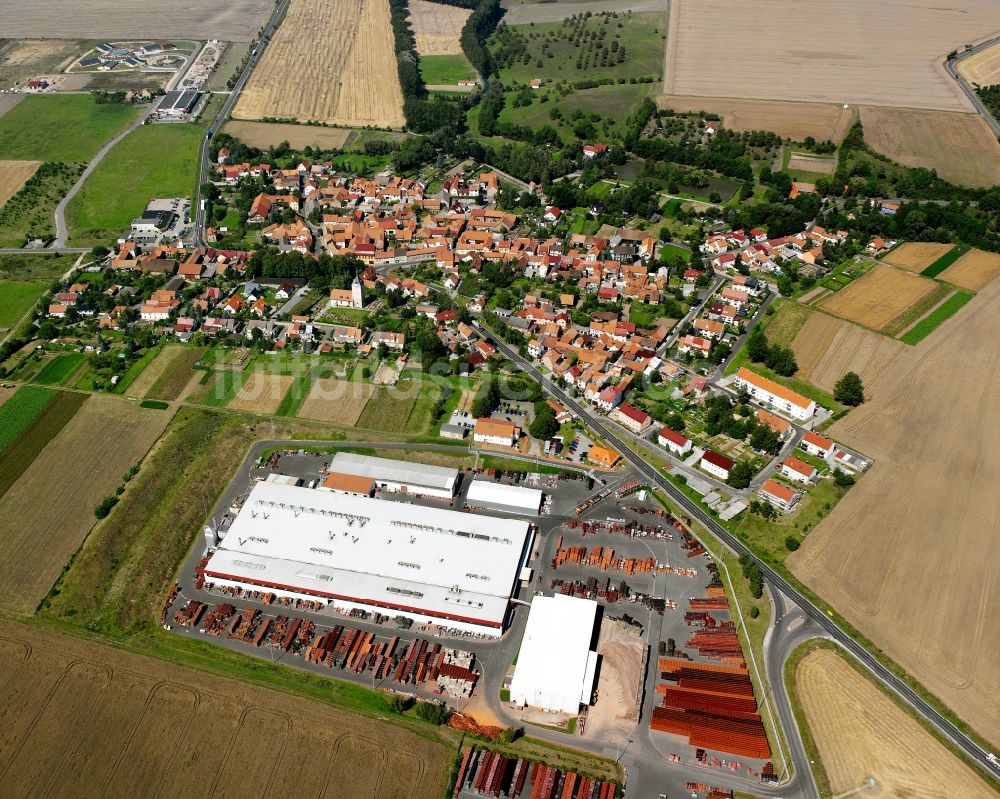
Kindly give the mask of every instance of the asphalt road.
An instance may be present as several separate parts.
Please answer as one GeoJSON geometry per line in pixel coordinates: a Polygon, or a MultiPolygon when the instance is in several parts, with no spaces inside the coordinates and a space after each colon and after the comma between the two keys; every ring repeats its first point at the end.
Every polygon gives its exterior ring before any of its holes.
{"type": "Polygon", "coordinates": [[[981,101],[975,91],[963,77],[957,71],[958,64],[963,60],[992,46],[1000,41],[1000,37],[995,37],[960,53],[956,57],[945,62],[946,69],[958,83],[960,87],[992,129],[995,135],[1000,136],[1000,123],[992,115],[981,101]]]}
{"type": "MultiPolygon", "coordinates": [[[[770,586],[788,598],[827,636],[836,642],[859,662],[885,687],[890,690],[982,769],[996,779],[1000,779],[1000,764],[994,764],[987,752],[923,699],[905,682],[893,673],[767,563],[754,558],[770,586]]],[[[594,431],[605,438],[650,484],[663,490],[680,509],[700,522],[717,538],[736,553],[755,557],[744,544],[719,524],[683,493],[628,447],[608,424],[589,407],[580,403],[556,385],[510,347],[480,324],[479,329],[497,348],[499,352],[536,379],[547,392],[585,420],[594,431]]]]}

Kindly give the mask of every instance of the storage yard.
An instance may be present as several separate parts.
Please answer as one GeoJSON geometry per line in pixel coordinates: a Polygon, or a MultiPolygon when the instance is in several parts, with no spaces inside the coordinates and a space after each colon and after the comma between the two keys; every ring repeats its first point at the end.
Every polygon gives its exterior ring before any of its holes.
{"type": "Polygon", "coordinates": [[[455,797],[477,797],[485,795],[540,799],[614,799],[618,787],[615,783],[591,778],[572,771],[566,771],[518,757],[508,757],[481,747],[476,746],[464,748],[456,781],[455,797]]]}
{"type": "Polygon", "coordinates": [[[994,444],[1000,434],[994,415],[983,411],[993,406],[1000,387],[996,317],[1000,310],[1000,281],[991,282],[950,320],[914,347],[908,348],[865,390],[873,398],[829,429],[831,437],[875,458],[870,474],[849,492],[788,561],[795,575],[841,612],[844,617],[980,733],[995,740],[1000,724],[1000,661],[984,654],[1000,650],[1000,618],[991,610],[995,602],[995,505],[982,499],[993,495],[1000,476],[1000,456],[994,444]],[[915,591],[913,586],[928,586],[928,591],[915,591]]]}
{"type": "Polygon", "coordinates": [[[284,693],[68,637],[4,621],[0,623],[0,672],[6,688],[1,714],[0,758],[5,794],[28,797],[44,792],[57,796],[138,796],[154,792],[171,796],[309,796],[342,799],[421,799],[442,794],[454,748],[438,741],[429,729],[418,736],[396,726],[284,693]]]}
{"type": "Polygon", "coordinates": [[[947,795],[966,799],[987,799],[997,796],[977,775],[872,683],[835,652],[824,648],[809,652],[799,663],[794,674],[795,690],[835,796],[862,786],[868,779],[874,779],[876,787],[857,794],[903,799],[938,799],[947,795]]]}
{"type": "Polygon", "coordinates": [[[844,287],[822,302],[821,307],[825,311],[874,330],[882,330],[926,296],[936,289],[937,285],[934,281],[906,272],[879,265],[875,267],[865,275],[844,287]]]}
{"type": "Polygon", "coordinates": [[[286,16],[238,100],[232,115],[237,120],[258,120],[268,117],[358,126],[368,125],[402,127],[405,121],[402,114],[403,98],[399,83],[387,0],[361,0],[360,4],[346,0],[292,0],[286,16]]]}

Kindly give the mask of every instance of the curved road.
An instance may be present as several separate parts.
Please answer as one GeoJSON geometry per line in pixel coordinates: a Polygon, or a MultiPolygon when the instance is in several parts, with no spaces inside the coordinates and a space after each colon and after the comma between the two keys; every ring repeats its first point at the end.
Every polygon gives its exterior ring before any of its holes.
{"type": "Polygon", "coordinates": [[[697,518],[711,533],[733,551],[753,557],[770,585],[797,605],[808,619],[870,671],[878,681],[895,694],[982,769],[996,779],[1000,779],[1000,764],[995,764],[988,753],[921,697],[905,682],[893,673],[767,563],[759,560],[742,542],[719,524],[669,481],[628,447],[624,441],[590,408],[579,403],[485,327],[479,324],[478,329],[493,343],[502,354],[536,379],[547,392],[583,418],[597,434],[605,438],[650,484],[663,490],[678,507],[693,518],[697,518]]]}
{"type": "Polygon", "coordinates": [[[953,58],[946,61],[945,66],[950,75],[957,81],[960,87],[992,129],[995,135],[1000,136],[1000,123],[993,116],[981,101],[978,95],[965,79],[958,73],[957,66],[960,62],[1000,42],[1000,37],[996,37],[983,42],[972,48],[961,52],[953,58]]]}

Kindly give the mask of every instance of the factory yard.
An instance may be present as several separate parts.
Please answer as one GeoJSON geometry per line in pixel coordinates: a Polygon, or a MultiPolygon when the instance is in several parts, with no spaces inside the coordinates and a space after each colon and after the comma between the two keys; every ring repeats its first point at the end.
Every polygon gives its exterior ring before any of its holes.
{"type": "Polygon", "coordinates": [[[369,125],[402,127],[405,121],[402,112],[403,98],[399,83],[387,0],[361,0],[360,5],[349,0],[292,0],[286,16],[237,102],[232,115],[236,120],[257,120],[267,117],[360,126],[369,125]]]}
{"type": "Polygon", "coordinates": [[[676,0],[671,6],[663,93],[697,96],[750,98],[972,112],[972,105],[943,67],[944,55],[957,47],[993,35],[1000,29],[1000,7],[988,0],[972,0],[959,8],[943,8],[927,0],[916,2],[892,0],[875,4],[853,0],[838,5],[835,12],[819,0],[806,0],[790,5],[782,0],[768,0],[752,4],[735,4],[726,0],[676,0]],[[807,40],[788,42],[765,58],[749,59],[734,71],[729,58],[704,59],[704,44],[723,30],[776,30],[809,29],[818,26],[823,30],[822,46],[807,40]],[[892,35],[872,38],[871,31],[892,31],[892,35]]]}
{"type": "Polygon", "coordinates": [[[846,495],[789,559],[791,571],[982,735],[995,742],[1000,736],[1000,694],[994,689],[1000,679],[1000,661],[988,654],[1000,650],[1000,618],[992,610],[996,604],[996,506],[988,501],[1000,479],[1000,457],[994,443],[1000,435],[995,416],[984,410],[995,406],[1000,386],[996,317],[1000,307],[1000,282],[992,281],[947,323],[904,352],[866,389],[872,399],[830,428],[831,437],[874,458],[870,474],[846,495]]]}
{"type": "Polygon", "coordinates": [[[887,799],[937,799],[944,796],[960,796],[964,799],[990,799],[996,795],[975,773],[840,655],[826,647],[809,652],[798,664],[794,674],[795,689],[834,795],[842,795],[863,785],[869,779],[875,779],[876,787],[858,792],[858,796],[878,796],[887,799]]]}
{"type": "Polygon", "coordinates": [[[410,0],[409,5],[410,20],[416,41],[417,52],[420,56],[460,54],[462,50],[459,40],[462,28],[473,11],[424,0],[410,0]]]}
{"type": "Polygon", "coordinates": [[[310,796],[343,799],[422,799],[442,793],[453,750],[429,734],[417,735],[394,726],[290,695],[9,622],[0,622],[0,675],[7,690],[0,716],[0,762],[5,763],[2,779],[7,795],[133,796],[152,793],[177,796],[310,796]]]}
{"type": "Polygon", "coordinates": [[[147,38],[151,37],[168,38],[215,39],[234,41],[247,41],[256,35],[272,5],[269,0],[231,0],[225,3],[205,3],[197,5],[160,5],[153,7],[140,0],[35,0],[27,5],[20,0],[0,0],[0,18],[4,19],[3,35],[8,38],[37,37],[42,30],[49,39],[147,38]]]}
{"type": "Polygon", "coordinates": [[[879,265],[860,278],[847,285],[822,302],[821,309],[873,330],[882,330],[938,287],[935,282],[906,272],[879,265]]]}

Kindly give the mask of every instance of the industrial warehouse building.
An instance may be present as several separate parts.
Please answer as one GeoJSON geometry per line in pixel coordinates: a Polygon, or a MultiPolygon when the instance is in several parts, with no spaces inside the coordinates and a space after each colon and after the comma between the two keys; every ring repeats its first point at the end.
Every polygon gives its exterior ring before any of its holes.
{"type": "Polygon", "coordinates": [[[156,108],[156,113],[171,116],[182,116],[191,113],[202,95],[198,90],[186,90],[184,91],[175,91],[167,92],[156,108]]]}
{"type": "Polygon", "coordinates": [[[469,505],[507,513],[524,514],[534,516],[539,515],[544,493],[536,489],[499,483],[487,480],[474,480],[470,486],[467,496],[467,501],[469,505]]]}
{"type": "Polygon", "coordinates": [[[550,711],[577,714],[581,704],[591,704],[598,656],[590,647],[595,638],[595,628],[598,606],[595,601],[558,594],[552,597],[537,595],[533,598],[510,689],[511,701],[520,706],[530,706],[550,711]]]}
{"type": "Polygon", "coordinates": [[[329,472],[373,479],[380,489],[404,492],[451,500],[457,491],[459,474],[457,470],[448,468],[382,458],[347,452],[337,452],[332,459],[329,472]]]}
{"type": "Polygon", "coordinates": [[[530,551],[531,539],[529,522],[306,488],[262,481],[256,484],[205,568],[206,578],[218,585],[269,590],[281,597],[324,599],[345,612],[357,608],[408,616],[416,621],[498,636],[507,624],[511,596],[530,551]]]}

